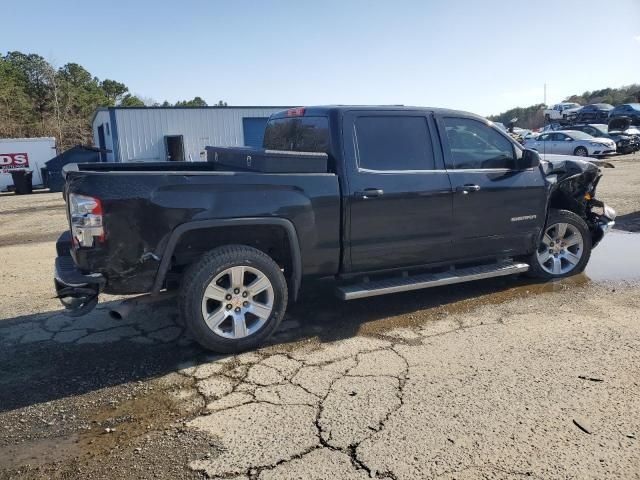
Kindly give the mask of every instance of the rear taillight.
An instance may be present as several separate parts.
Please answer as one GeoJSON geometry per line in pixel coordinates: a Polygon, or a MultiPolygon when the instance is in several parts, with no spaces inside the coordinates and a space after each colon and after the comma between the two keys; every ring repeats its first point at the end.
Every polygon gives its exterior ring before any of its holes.
{"type": "Polygon", "coordinates": [[[71,226],[73,240],[76,245],[83,247],[93,247],[96,242],[104,242],[103,215],[101,200],[93,197],[70,193],[69,199],[71,226]]]}

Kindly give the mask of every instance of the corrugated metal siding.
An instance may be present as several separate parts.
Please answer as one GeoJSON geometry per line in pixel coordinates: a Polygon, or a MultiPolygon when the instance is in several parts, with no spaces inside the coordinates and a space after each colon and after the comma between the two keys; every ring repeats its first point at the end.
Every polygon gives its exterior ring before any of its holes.
{"type": "Polygon", "coordinates": [[[93,127],[94,146],[99,147],[98,130],[98,126],[105,124],[105,144],[107,149],[113,152],[107,154],[107,161],[114,161],[112,125],[110,123],[109,112],[105,110],[106,111],[98,111],[94,119],[92,127],[93,127]]]}
{"type": "Polygon", "coordinates": [[[199,161],[204,148],[209,145],[224,146],[244,146],[243,123],[242,119],[246,117],[268,117],[273,113],[281,110],[281,108],[244,108],[198,109],[115,109],[115,115],[118,131],[120,161],[166,161],[164,142],[164,135],[183,135],[186,160],[199,161]]]}

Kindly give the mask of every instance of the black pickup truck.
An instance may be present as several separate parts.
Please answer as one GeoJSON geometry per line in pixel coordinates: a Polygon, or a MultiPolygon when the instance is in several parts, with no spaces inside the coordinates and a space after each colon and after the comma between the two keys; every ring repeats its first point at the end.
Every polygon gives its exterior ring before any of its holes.
{"type": "Polygon", "coordinates": [[[289,301],[295,301],[304,279],[333,277],[337,295],[346,300],[525,272],[546,280],[575,274],[584,270],[592,249],[612,225],[616,212],[593,197],[602,172],[596,164],[567,156],[541,156],[522,147],[487,120],[469,113],[433,108],[332,106],[291,109],[271,116],[265,130],[264,149],[211,149],[209,162],[184,162],[74,165],[65,169],[65,190],[70,228],[58,241],[55,280],[58,297],[71,315],[85,314],[96,305],[99,293],[158,295],[176,289],[181,316],[194,338],[207,348],[222,352],[240,351],[260,344],[278,327],[289,301]]]}

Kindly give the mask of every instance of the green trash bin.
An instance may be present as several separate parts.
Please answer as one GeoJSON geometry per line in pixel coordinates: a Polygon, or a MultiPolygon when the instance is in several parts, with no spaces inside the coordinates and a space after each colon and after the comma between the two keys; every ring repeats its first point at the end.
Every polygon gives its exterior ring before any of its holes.
{"type": "Polygon", "coordinates": [[[24,194],[31,194],[33,190],[32,179],[33,171],[25,170],[13,170],[11,173],[14,184],[15,189],[15,193],[19,195],[24,194]]]}

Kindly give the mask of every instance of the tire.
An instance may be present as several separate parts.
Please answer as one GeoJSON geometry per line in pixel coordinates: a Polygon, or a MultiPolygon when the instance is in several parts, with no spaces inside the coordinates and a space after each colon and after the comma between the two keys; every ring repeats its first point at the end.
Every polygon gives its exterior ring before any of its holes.
{"type": "Polygon", "coordinates": [[[584,147],[577,147],[574,151],[574,155],[577,156],[587,157],[588,155],[588,150],[584,147]]]}
{"type": "Polygon", "coordinates": [[[276,330],[284,315],[288,300],[288,292],[285,278],[279,266],[266,254],[254,248],[240,245],[232,245],[217,248],[204,255],[200,260],[189,267],[183,278],[179,298],[180,313],[184,324],[194,339],[205,348],[220,353],[234,353],[254,348],[262,343],[276,330]]]}
{"type": "Polygon", "coordinates": [[[568,277],[582,272],[588,263],[592,248],[592,241],[590,232],[587,225],[582,218],[572,212],[565,210],[551,210],[545,228],[543,236],[538,247],[529,258],[529,276],[548,280],[552,279],[568,277]]]}

